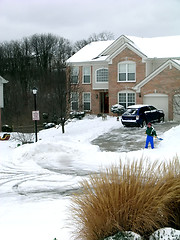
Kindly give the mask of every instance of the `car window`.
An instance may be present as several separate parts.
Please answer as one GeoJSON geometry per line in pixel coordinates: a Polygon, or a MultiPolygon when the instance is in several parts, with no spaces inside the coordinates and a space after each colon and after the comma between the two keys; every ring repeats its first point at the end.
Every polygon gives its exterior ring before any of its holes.
{"type": "Polygon", "coordinates": [[[141,114],[147,111],[151,111],[150,110],[148,106],[144,107],[143,107],[139,110],[139,114],[141,114]]]}
{"type": "Polygon", "coordinates": [[[143,107],[139,110],[139,114],[145,113],[144,112],[145,110],[146,112],[145,107],[143,107]]]}
{"type": "Polygon", "coordinates": [[[146,106],[144,109],[144,111],[150,111],[150,107],[146,106]]]}
{"type": "Polygon", "coordinates": [[[126,110],[125,114],[129,114],[136,115],[138,110],[139,109],[131,108],[133,109],[130,108],[126,110]]]}
{"type": "Polygon", "coordinates": [[[153,106],[149,106],[150,110],[155,110],[157,109],[153,106]]]}

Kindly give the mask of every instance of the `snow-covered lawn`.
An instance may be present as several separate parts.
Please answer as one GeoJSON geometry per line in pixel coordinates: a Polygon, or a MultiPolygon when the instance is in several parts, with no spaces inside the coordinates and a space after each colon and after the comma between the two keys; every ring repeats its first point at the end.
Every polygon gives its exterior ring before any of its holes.
{"type": "Polygon", "coordinates": [[[18,142],[10,140],[8,141],[0,141],[0,224],[0,239],[5,240],[53,240],[55,237],[58,240],[70,240],[72,227],[68,219],[69,213],[68,211],[70,202],[69,197],[71,193],[72,189],[76,189],[78,182],[90,172],[97,172],[101,167],[105,167],[114,163],[118,163],[120,158],[123,161],[132,161],[141,157],[146,157],[151,161],[157,160],[162,161],[169,161],[172,157],[176,155],[180,156],[179,138],[180,134],[180,125],[169,130],[162,136],[164,140],[159,142],[156,149],[142,149],[138,151],[117,153],[118,152],[101,152],[98,146],[92,145],[90,142],[100,135],[113,129],[122,127],[121,123],[114,117],[109,117],[103,122],[101,118],[93,117],[86,117],[82,120],[75,120],[66,125],[65,130],[65,134],[61,134],[61,128],[54,128],[41,131],[38,137],[40,139],[37,143],[29,144],[17,147],[18,142]]]}

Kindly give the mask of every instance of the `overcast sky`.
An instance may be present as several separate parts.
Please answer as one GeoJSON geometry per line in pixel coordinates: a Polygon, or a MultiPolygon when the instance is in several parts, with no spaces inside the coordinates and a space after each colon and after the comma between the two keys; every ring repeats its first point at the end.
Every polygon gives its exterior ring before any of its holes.
{"type": "Polygon", "coordinates": [[[180,35],[180,0],[0,0],[0,42],[4,41],[17,40],[30,36],[36,33],[51,33],[58,36],[63,37],[73,42],[78,40],[87,39],[91,34],[105,31],[113,33],[115,38],[116,38],[123,34],[127,35],[143,37],[168,36],[175,35],[180,35]]]}

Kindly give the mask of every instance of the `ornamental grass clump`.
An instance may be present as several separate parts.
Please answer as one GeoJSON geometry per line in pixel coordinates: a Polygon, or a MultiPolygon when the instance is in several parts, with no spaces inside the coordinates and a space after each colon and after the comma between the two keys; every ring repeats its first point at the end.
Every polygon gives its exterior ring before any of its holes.
{"type": "Polygon", "coordinates": [[[162,187],[162,192],[166,192],[167,193],[162,196],[162,201],[164,205],[165,210],[168,217],[168,227],[171,227],[180,230],[180,162],[177,156],[168,164],[164,164],[161,168],[161,175],[160,179],[162,187]]]}
{"type": "MultiPolygon", "coordinates": [[[[174,203],[179,193],[179,176],[172,164],[168,165],[160,165],[156,162],[152,164],[144,164],[145,160],[141,159],[140,161],[134,161],[133,163],[124,165],[120,162],[119,166],[113,166],[97,174],[90,176],[89,180],[85,180],[81,182],[82,192],[72,197],[72,211],[76,226],[76,233],[77,239],[90,240],[100,240],[112,235],[120,231],[132,231],[142,236],[146,237],[153,233],[157,229],[167,226],[170,221],[174,222],[174,216],[171,212],[171,209],[169,203],[174,203]]],[[[178,165],[178,160],[176,160],[176,164],[178,165]]]]}

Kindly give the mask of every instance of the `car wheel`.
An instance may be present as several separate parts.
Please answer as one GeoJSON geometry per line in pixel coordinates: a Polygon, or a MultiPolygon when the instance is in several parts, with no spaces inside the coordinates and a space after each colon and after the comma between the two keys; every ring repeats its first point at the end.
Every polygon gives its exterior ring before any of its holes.
{"type": "Polygon", "coordinates": [[[146,122],[147,121],[143,120],[140,126],[142,128],[146,126],[146,122]]]}
{"type": "Polygon", "coordinates": [[[165,117],[161,116],[158,121],[160,124],[160,122],[164,122],[164,118],[165,117]]]}

